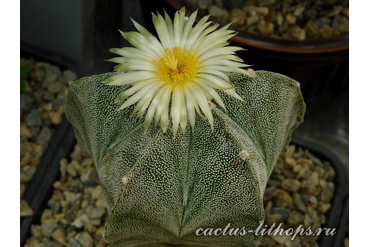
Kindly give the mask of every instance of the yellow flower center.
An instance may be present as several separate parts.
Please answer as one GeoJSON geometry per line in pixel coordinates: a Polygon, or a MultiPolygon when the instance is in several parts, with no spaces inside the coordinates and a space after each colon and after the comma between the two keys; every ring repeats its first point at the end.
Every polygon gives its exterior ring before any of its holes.
{"type": "Polygon", "coordinates": [[[177,83],[186,82],[190,80],[195,76],[198,66],[198,61],[188,50],[184,50],[179,47],[174,47],[172,52],[169,48],[165,49],[165,55],[158,60],[153,62],[158,66],[158,70],[163,79],[171,83],[177,83]]]}

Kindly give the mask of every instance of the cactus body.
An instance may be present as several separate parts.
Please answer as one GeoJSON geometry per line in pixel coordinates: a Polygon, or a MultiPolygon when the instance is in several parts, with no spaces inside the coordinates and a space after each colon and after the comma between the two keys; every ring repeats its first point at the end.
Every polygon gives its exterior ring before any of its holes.
{"type": "Polygon", "coordinates": [[[113,102],[122,91],[128,88],[124,86],[106,86],[99,83],[115,74],[111,73],[83,78],[71,83],[69,93],[65,105],[67,117],[74,127],[78,143],[91,154],[100,178],[104,195],[110,215],[105,228],[105,235],[111,247],[126,246],[153,246],[164,243],[180,246],[257,246],[261,237],[247,231],[256,229],[264,219],[263,195],[267,180],[280,154],[285,151],[293,129],[303,121],[305,106],[299,87],[299,83],[285,76],[265,71],[258,71],[254,79],[235,74],[230,76],[231,83],[244,101],[240,101],[220,91],[220,95],[226,107],[226,111],[216,106],[212,111],[214,119],[214,132],[210,128],[209,123],[198,115],[194,129],[187,128],[184,134],[178,134],[173,138],[171,126],[165,134],[152,123],[148,131],[144,134],[144,119],[138,120],[133,113],[134,105],[119,112],[113,102]],[[229,223],[230,229],[218,235],[209,236],[206,231],[198,237],[195,233],[197,229],[218,228],[224,229],[229,223]]]}

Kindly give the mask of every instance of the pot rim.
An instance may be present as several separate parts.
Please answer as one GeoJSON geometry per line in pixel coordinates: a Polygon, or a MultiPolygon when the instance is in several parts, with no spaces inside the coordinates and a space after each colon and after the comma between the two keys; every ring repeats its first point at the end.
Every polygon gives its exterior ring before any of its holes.
{"type": "MultiPolygon", "coordinates": [[[[234,36],[231,40],[235,41],[243,45],[259,49],[283,53],[304,54],[315,54],[336,52],[349,50],[349,34],[339,36],[330,38],[323,39],[305,40],[298,40],[268,37],[258,34],[251,33],[243,30],[238,29],[235,25],[231,25],[232,28],[237,31],[239,35],[234,36]]],[[[167,3],[177,10],[179,10],[183,7],[186,7],[186,15],[190,15],[194,10],[189,4],[185,5],[181,4],[182,0],[166,0],[167,3]]],[[[206,13],[198,8],[198,15],[196,18],[195,22],[199,22],[202,17],[206,16],[206,13]]],[[[209,19],[215,22],[219,22],[212,15],[209,19]]]]}

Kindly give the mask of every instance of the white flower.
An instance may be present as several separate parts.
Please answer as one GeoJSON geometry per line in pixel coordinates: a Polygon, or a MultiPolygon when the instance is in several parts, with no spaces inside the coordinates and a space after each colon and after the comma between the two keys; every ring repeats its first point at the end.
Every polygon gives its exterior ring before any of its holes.
{"type": "Polygon", "coordinates": [[[116,48],[110,49],[111,52],[122,56],[107,60],[119,64],[115,67],[115,71],[122,72],[103,82],[109,85],[132,85],[132,87],[126,90],[117,98],[116,103],[120,102],[131,96],[117,110],[121,110],[137,103],[133,113],[138,112],[138,117],[142,117],[146,109],[145,126],[145,132],[148,128],[153,118],[156,126],[160,121],[163,132],[166,132],[169,122],[169,115],[171,116],[174,135],[176,135],[179,124],[184,134],[187,124],[187,116],[193,130],[195,123],[195,109],[203,118],[208,120],[213,131],[213,119],[209,101],[213,100],[221,107],[226,108],[216,90],[222,90],[226,93],[241,100],[229,82],[229,78],[226,73],[231,72],[241,73],[250,76],[249,72],[240,68],[247,67],[240,58],[236,56],[235,52],[243,49],[238,47],[228,46],[228,40],[236,34],[234,30],[227,30],[230,24],[216,30],[220,24],[213,24],[207,21],[209,16],[204,17],[193,27],[197,12],[194,12],[186,21],[185,14],[185,7],[176,12],[173,22],[165,12],[165,19],[159,14],[153,14],[153,22],[159,37],[160,41],[139,24],[132,19],[135,26],[139,32],[121,32],[122,36],[135,47],[116,48]]]}

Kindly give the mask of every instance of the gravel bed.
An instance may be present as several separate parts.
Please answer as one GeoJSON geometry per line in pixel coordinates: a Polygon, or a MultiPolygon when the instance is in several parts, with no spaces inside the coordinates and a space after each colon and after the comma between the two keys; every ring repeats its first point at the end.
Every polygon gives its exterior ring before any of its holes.
{"type": "Polygon", "coordinates": [[[60,180],[53,183],[54,190],[53,195],[47,203],[48,207],[42,213],[40,225],[32,225],[31,229],[32,237],[26,241],[25,247],[61,247],[65,246],[74,247],[104,247],[109,246],[107,242],[102,236],[104,229],[104,225],[108,217],[108,214],[102,192],[102,188],[99,184],[99,179],[92,160],[86,152],[82,151],[78,145],[76,145],[73,152],[70,156],[70,160],[64,159],[60,160],[60,170],[61,176],[60,180]]]}
{"type": "MultiPolygon", "coordinates": [[[[271,176],[268,181],[264,196],[265,212],[266,216],[265,223],[270,226],[274,223],[278,226],[281,222],[283,230],[288,228],[297,229],[300,225],[306,230],[309,226],[313,232],[315,231],[326,222],[325,214],[331,207],[330,201],[334,193],[334,185],[335,171],[329,162],[320,160],[316,157],[310,154],[308,150],[303,151],[300,147],[297,151],[295,146],[291,145],[286,153],[280,157],[271,176]]],[[[261,246],[268,246],[281,247],[285,246],[298,247],[313,247],[318,246],[317,242],[318,236],[297,236],[294,240],[290,240],[291,236],[269,236],[265,235],[262,240],[261,246]]]]}
{"type": "MultiPolygon", "coordinates": [[[[69,161],[65,159],[61,160],[60,165],[61,179],[53,183],[54,189],[53,195],[48,202],[48,206],[43,213],[41,219],[41,224],[32,226],[32,235],[24,247],[60,247],[64,246],[77,247],[104,247],[109,245],[102,235],[108,215],[97,173],[92,160],[87,153],[82,150],[76,145],[69,161]]],[[[282,223],[284,229],[291,227],[295,229],[300,225],[306,228],[310,225],[313,231],[326,222],[325,214],[331,207],[330,201],[334,192],[334,183],[335,171],[327,161],[322,162],[306,150],[298,149],[292,144],[287,153],[280,157],[268,183],[264,197],[266,217],[265,224],[269,225],[282,223]]],[[[272,246],[276,247],[291,246],[311,247],[318,246],[317,242],[318,236],[298,236],[292,242],[288,236],[264,236],[260,246],[272,246]]]]}
{"type": "Polygon", "coordinates": [[[64,112],[63,102],[67,94],[68,82],[77,78],[76,74],[69,70],[62,71],[56,66],[43,62],[38,62],[31,58],[30,59],[20,58],[20,66],[28,66],[28,74],[21,79],[25,85],[25,89],[21,91],[20,96],[20,196],[21,200],[20,207],[20,216],[30,216],[33,214],[32,210],[22,198],[29,181],[31,180],[54,133],[57,126],[61,123],[64,112]]]}
{"type": "Polygon", "coordinates": [[[301,40],[329,38],[349,33],[349,0],[245,0],[188,0],[190,5],[205,11],[213,16],[224,24],[231,22],[241,30],[276,38],[293,39],[301,40]]]}

